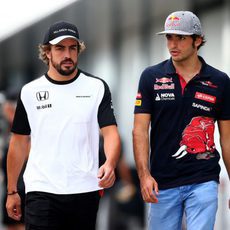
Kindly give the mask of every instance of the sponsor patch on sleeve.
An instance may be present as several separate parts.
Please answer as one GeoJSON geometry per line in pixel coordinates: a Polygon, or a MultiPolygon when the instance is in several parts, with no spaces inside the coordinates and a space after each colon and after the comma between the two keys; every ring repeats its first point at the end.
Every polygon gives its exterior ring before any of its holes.
{"type": "Polygon", "coordinates": [[[141,93],[139,92],[138,91],[136,98],[137,99],[141,99],[142,97],[141,93]]]}
{"type": "Polygon", "coordinates": [[[135,103],[135,106],[141,106],[142,104],[142,100],[137,99],[135,103]]]}

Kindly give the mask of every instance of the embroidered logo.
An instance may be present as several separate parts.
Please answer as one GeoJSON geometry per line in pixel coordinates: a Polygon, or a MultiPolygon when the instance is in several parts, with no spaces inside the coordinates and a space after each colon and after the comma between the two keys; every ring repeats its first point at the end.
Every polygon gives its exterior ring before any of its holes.
{"type": "Polygon", "coordinates": [[[218,88],[218,86],[214,84],[210,81],[200,81],[201,84],[205,86],[207,86],[213,88],[218,88]]]}
{"type": "Polygon", "coordinates": [[[155,101],[162,101],[171,100],[175,100],[175,94],[173,93],[162,93],[158,94],[158,92],[155,98],[155,101]]]}
{"type": "Polygon", "coordinates": [[[172,78],[164,77],[160,78],[156,78],[156,80],[154,86],[154,90],[160,90],[175,89],[175,84],[173,82],[172,78]]]}
{"type": "Polygon", "coordinates": [[[196,108],[209,112],[211,111],[211,108],[210,107],[195,103],[194,101],[192,105],[195,109],[196,108]]]}
{"type": "Polygon", "coordinates": [[[137,99],[141,99],[142,98],[142,94],[139,92],[138,92],[136,97],[137,99]]]}
{"type": "Polygon", "coordinates": [[[135,105],[136,106],[141,106],[142,104],[142,100],[136,100],[135,105]]]}
{"type": "Polygon", "coordinates": [[[197,92],[196,91],[195,98],[197,99],[209,102],[214,104],[216,101],[216,97],[208,94],[197,92]]]}
{"type": "Polygon", "coordinates": [[[36,93],[36,97],[38,101],[44,101],[49,99],[49,92],[47,91],[40,91],[36,93]]]}

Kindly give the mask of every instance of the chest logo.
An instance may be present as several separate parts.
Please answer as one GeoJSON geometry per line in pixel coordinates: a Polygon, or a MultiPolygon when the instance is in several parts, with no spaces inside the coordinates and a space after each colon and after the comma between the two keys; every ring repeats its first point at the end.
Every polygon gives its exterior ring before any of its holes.
{"type": "Polygon", "coordinates": [[[216,101],[216,97],[211,95],[199,92],[196,92],[195,97],[197,99],[209,102],[214,104],[216,101]]]}
{"type": "Polygon", "coordinates": [[[196,102],[193,102],[192,107],[196,108],[209,112],[211,111],[211,108],[210,107],[195,103],[196,102]]]}
{"type": "Polygon", "coordinates": [[[156,78],[156,83],[166,84],[167,83],[173,83],[173,82],[172,78],[162,77],[164,78],[156,78]]]}
{"type": "Polygon", "coordinates": [[[156,80],[154,86],[154,90],[160,90],[175,89],[175,84],[173,82],[172,78],[164,77],[160,78],[156,78],[156,80]]]}
{"type": "Polygon", "coordinates": [[[49,92],[47,91],[40,91],[36,93],[36,97],[38,101],[44,101],[49,99],[49,92]]]}
{"type": "Polygon", "coordinates": [[[173,93],[157,93],[156,98],[155,96],[155,101],[165,101],[168,100],[166,101],[171,100],[175,100],[175,94],[173,93]]]}
{"type": "Polygon", "coordinates": [[[201,81],[200,83],[205,86],[207,86],[213,88],[218,88],[218,86],[214,84],[210,81],[201,81]]]}

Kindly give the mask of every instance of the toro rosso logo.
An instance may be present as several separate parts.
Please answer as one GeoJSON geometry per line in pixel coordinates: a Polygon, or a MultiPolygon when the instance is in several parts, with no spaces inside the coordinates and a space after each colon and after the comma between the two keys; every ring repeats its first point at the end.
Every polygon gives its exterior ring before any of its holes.
{"type": "Polygon", "coordinates": [[[197,116],[199,117],[194,117],[188,125],[187,125],[182,134],[182,139],[180,143],[180,147],[178,150],[172,157],[179,159],[183,157],[187,154],[196,154],[196,158],[199,159],[205,159],[207,160],[211,158],[211,157],[215,157],[214,153],[215,149],[214,138],[214,123],[213,118],[197,116]]]}
{"type": "Polygon", "coordinates": [[[214,84],[210,81],[201,81],[200,83],[205,86],[207,86],[213,88],[218,88],[218,86],[214,84]]]}

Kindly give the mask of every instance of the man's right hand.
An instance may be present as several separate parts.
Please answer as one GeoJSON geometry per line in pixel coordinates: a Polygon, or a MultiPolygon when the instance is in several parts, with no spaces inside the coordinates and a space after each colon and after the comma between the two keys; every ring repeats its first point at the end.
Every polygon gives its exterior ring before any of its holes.
{"type": "Polygon", "coordinates": [[[150,175],[146,176],[142,176],[144,177],[140,178],[140,184],[142,196],[143,200],[148,203],[157,203],[158,201],[157,197],[159,194],[158,185],[155,179],[150,175]]]}
{"type": "Polygon", "coordinates": [[[7,212],[9,217],[13,219],[18,221],[20,220],[22,215],[21,210],[21,199],[18,193],[16,193],[12,195],[8,195],[6,205],[7,212]]]}

